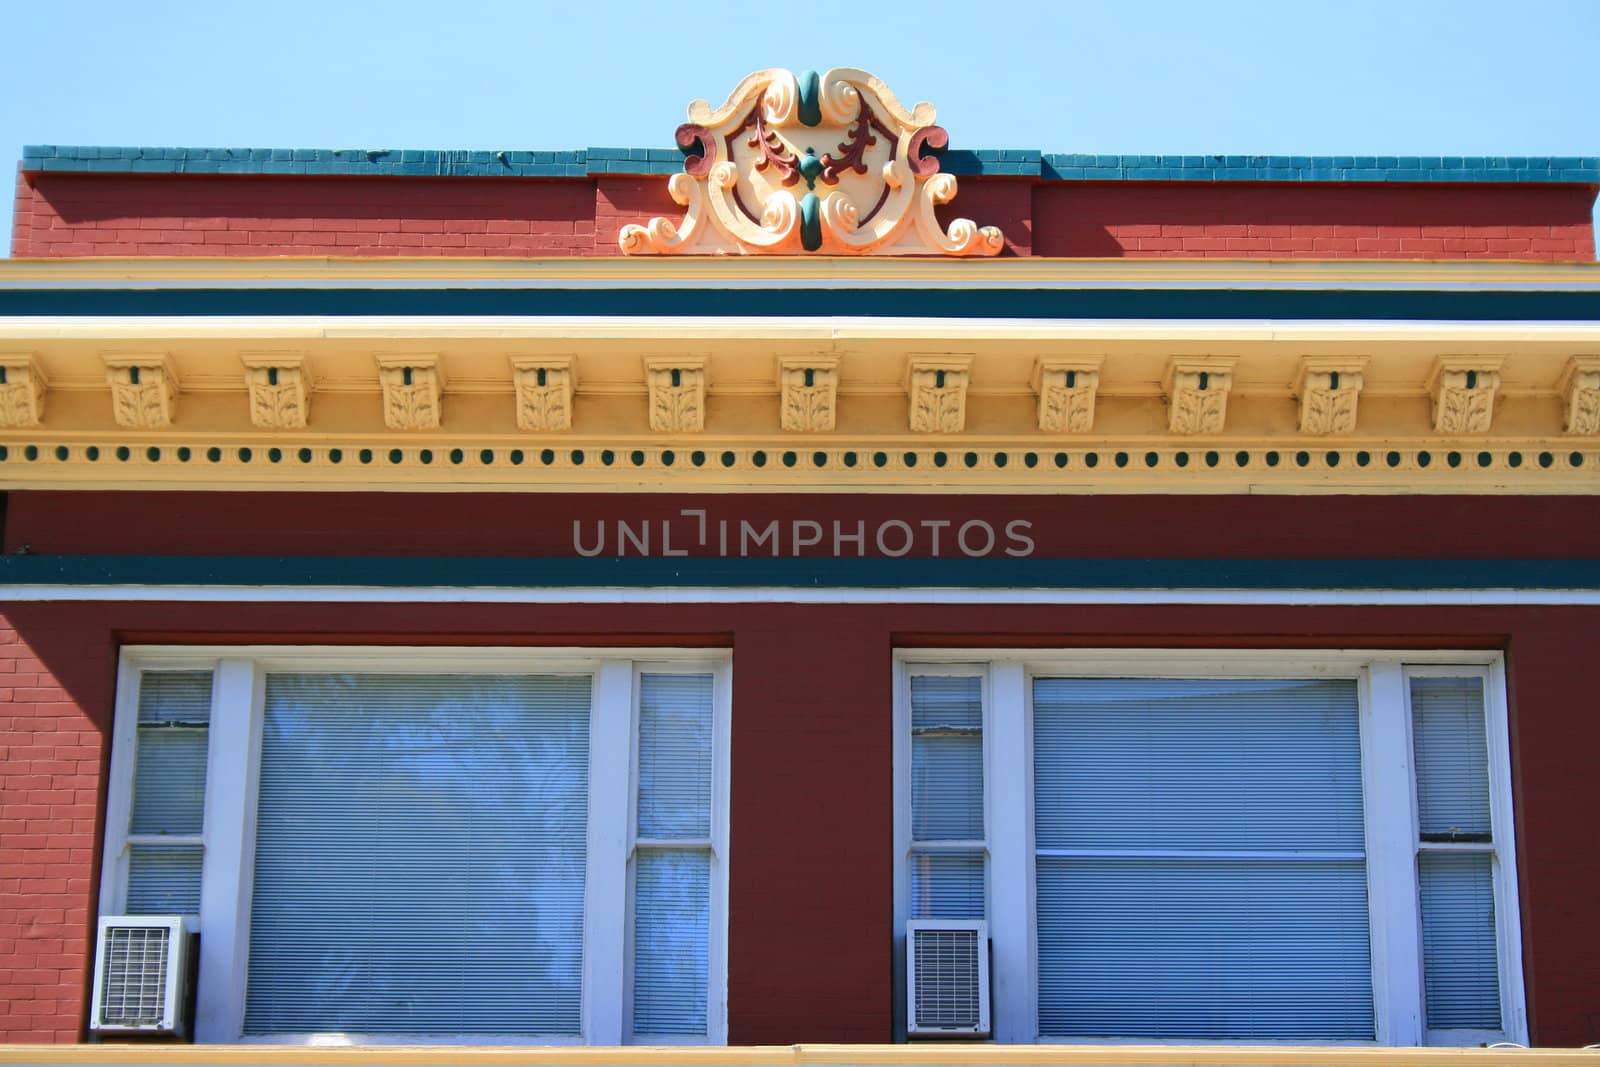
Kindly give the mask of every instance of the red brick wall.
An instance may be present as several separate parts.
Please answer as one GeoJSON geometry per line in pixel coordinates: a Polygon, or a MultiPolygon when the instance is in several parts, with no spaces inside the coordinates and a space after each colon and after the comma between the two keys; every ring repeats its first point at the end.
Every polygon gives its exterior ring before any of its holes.
{"type": "Polygon", "coordinates": [[[103,749],[101,732],[6,620],[0,615],[0,1042],[71,1042],[79,1039],[89,979],[94,891],[100,835],[98,818],[103,749]]]}
{"type": "MultiPolygon", "coordinates": [[[[539,179],[130,175],[40,172],[20,177],[12,252],[17,257],[100,256],[585,256],[618,254],[617,235],[624,224],[683,212],[668,198],[664,176],[539,179]]],[[[1011,256],[1116,257],[1348,258],[1593,260],[1595,251],[1591,214],[1595,188],[1575,185],[1080,182],[1034,183],[1018,179],[963,177],[959,196],[942,214],[1001,226],[1011,256]]]]}
{"type": "MultiPolygon", "coordinates": [[[[388,605],[127,603],[13,605],[10,614],[77,701],[76,706],[52,683],[41,688],[50,699],[4,707],[6,819],[20,790],[22,810],[65,808],[70,836],[6,832],[0,843],[0,878],[8,879],[1,900],[0,1041],[76,1041],[89,965],[85,955],[96,858],[94,819],[99,736],[77,706],[108,714],[115,634],[134,641],[227,643],[331,641],[404,644],[703,644],[711,634],[733,647],[735,684],[729,920],[730,1040],[737,1044],[880,1041],[890,1038],[892,902],[890,655],[894,647],[1504,647],[1508,652],[1524,952],[1532,1039],[1539,1045],[1572,1046],[1600,1040],[1592,992],[1600,986],[1600,928],[1592,920],[1593,885],[1600,876],[1600,834],[1593,821],[1600,791],[1585,754],[1600,748],[1600,716],[1591,715],[1587,652],[1600,640],[1600,611],[1579,607],[1439,607],[1083,606],[1068,612],[1048,606],[551,605],[431,604],[403,612],[388,605]],[[74,769],[47,784],[15,754],[48,735],[56,760],[72,752],[74,769]]],[[[40,676],[33,655],[12,642],[16,662],[40,676]]]]}
{"type": "Polygon", "coordinates": [[[1197,189],[1187,183],[1061,183],[1039,187],[1035,196],[1034,253],[1043,256],[1201,257],[1594,260],[1595,248],[1591,214],[1595,191],[1584,186],[1366,184],[1213,184],[1197,189]]]}

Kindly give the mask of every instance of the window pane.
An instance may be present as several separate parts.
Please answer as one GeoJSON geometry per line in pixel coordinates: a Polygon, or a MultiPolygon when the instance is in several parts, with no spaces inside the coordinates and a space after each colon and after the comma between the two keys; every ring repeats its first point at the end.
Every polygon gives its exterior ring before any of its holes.
{"type": "Polygon", "coordinates": [[[981,677],[974,676],[913,675],[910,680],[913,731],[959,729],[979,732],[982,727],[981,677]]]}
{"type": "Polygon", "coordinates": [[[1369,1039],[1374,1036],[1357,701],[1353,680],[1038,679],[1034,684],[1037,869],[1041,1029],[1048,1036],[1250,1039],[1369,1039]]]}
{"type": "Polygon", "coordinates": [[[125,912],[131,915],[146,915],[199,914],[203,852],[201,845],[190,846],[134,846],[130,848],[128,878],[125,912]]]}
{"type": "Polygon", "coordinates": [[[644,674],[640,677],[638,835],[643,838],[710,837],[712,686],[712,675],[644,674]]]}
{"type": "Polygon", "coordinates": [[[1420,831],[1426,839],[1459,839],[1489,841],[1491,829],[1482,680],[1478,678],[1413,677],[1410,681],[1420,831]]]}
{"type": "Polygon", "coordinates": [[[134,834],[197,834],[202,832],[207,759],[208,731],[203,728],[175,727],[141,727],[138,731],[133,807],[130,829],[134,834]]]}
{"type": "Polygon", "coordinates": [[[129,831],[136,834],[198,834],[202,831],[212,679],[211,671],[144,671],[140,677],[133,805],[129,831]]]}
{"type": "Polygon", "coordinates": [[[1438,1029],[1462,1028],[1500,1030],[1501,1024],[1491,855],[1479,852],[1423,852],[1418,859],[1422,918],[1427,1026],[1438,1029]]]}
{"type": "Polygon", "coordinates": [[[178,722],[190,724],[205,724],[209,722],[212,691],[212,671],[145,671],[141,673],[138,718],[141,724],[178,722]]]}
{"type": "Polygon", "coordinates": [[[590,681],[588,677],[275,674],[267,680],[245,1028],[247,1034],[328,1033],[578,1035],[586,843],[590,681]]]}
{"type": "Polygon", "coordinates": [[[985,837],[981,681],[978,677],[918,675],[911,677],[912,833],[914,840],[980,840],[985,837]]]}
{"type": "Polygon", "coordinates": [[[910,917],[914,919],[985,919],[985,858],[982,852],[914,853],[911,858],[911,896],[910,917]]]}
{"type": "Polygon", "coordinates": [[[1040,679],[1034,681],[1037,844],[1042,848],[1362,850],[1364,835],[1356,686],[1353,680],[1040,679]]]}
{"type": "Polygon", "coordinates": [[[710,857],[708,850],[650,850],[639,851],[636,865],[634,955],[634,999],[633,1032],[639,1035],[705,1036],[706,1032],[710,857]]]}
{"type": "Polygon", "coordinates": [[[1058,859],[1038,858],[1040,1029],[1045,1036],[1217,1039],[1373,1039],[1374,1026],[1364,862],[1182,859],[1058,859]]]}

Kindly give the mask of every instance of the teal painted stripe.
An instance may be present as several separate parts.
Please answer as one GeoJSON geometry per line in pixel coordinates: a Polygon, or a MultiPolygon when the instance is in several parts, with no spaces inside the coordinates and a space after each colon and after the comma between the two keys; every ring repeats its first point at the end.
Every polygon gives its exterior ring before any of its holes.
{"type": "Polygon", "coordinates": [[[0,585],[108,585],[558,588],[843,588],[1225,590],[1452,590],[1600,590],[1600,560],[1443,560],[973,559],[739,558],[436,558],[72,556],[0,556],[0,585]]]}
{"type": "MultiPolygon", "coordinates": [[[[479,150],[221,148],[69,146],[44,145],[23,148],[23,169],[32,172],[93,172],[118,173],[340,175],[436,177],[580,177],[603,174],[654,175],[680,171],[683,157],[676,148],[591,148],[565,151],[479,150]]],[[[1315,156],[1207,155],[1113,155],[1078,153],[1043,153],[1035,149],[950,150],[942,154],[943,169],[953,174],[1032,178],[1048,181],[1425,182],[1570,183],[1600,185],[1600,157],[1315,156]]]]}
{"type": "Polygon", "coordinates": [[[874,289],[864,307],[861,292],[837,289],[431,289],[426,287],[383,289],[249,288],[227,289],[47,289],[0,287],[0,316],[350,315],[561,316],[790,316],[799,308],[809,315],[996,319],[1217,319],[1600,322],[1600,292],[1558,291],[1278,290],[874,289]]]}

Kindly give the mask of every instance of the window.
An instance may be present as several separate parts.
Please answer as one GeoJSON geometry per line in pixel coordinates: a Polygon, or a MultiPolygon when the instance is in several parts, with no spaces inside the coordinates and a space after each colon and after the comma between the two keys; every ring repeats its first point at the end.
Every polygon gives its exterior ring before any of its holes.
{"type": "Polygon", "coordinates": [[[1343,1041],[1403,1045],[1525,1041],[1510,815],[1509,765],[1500,659],[1476,653],[1082,652],[1064,653],[906,653],[897,666],[897,931],[911,918],[988,918],[992,938],[996,1033],[1000,1040],[1343,1041]]]}
{"type": "Polygon", "coordinates": [[[196,1033],[202,1041],[652,1043],[724,1041],[729,666],[726,654],[650,650],[615,654],[475,649],[135,649],[123,655],[102,897],[105,914],[198,914],[202,938],[196,1033]]]}

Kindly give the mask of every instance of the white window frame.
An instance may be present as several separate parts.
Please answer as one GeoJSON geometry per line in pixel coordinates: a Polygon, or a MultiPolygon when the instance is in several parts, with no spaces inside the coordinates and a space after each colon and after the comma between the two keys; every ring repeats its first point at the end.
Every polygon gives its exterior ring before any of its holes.
{"type": "Polygon", "coordinates": [[[729,649],[624,648],[488,648],[369,646],[133,646],[124,647],[119,658],[100,895],[100,915],[121,915],[126,899],[132,789],[136,756],[139,679],[144,670],[213,670],[213,685],[203,835],[204,854],[200,911],[201,954],[194,1034],[197,1042],[306,1045],[411,1044],[621,1045],[634,1042],[629,1029],[633,917],[630,892],[637,788],[637,680],[640,672],[712,673],[712,768],[711,895],[708,934],[707,1036],[684,1043],[722,1045],[727,1041],[728,816],[732,675],[729,649]],[[587,850],[580,1036],[302,1034],[243,1036],[265,676],[279,672],[418,674],[587,674],[592,676],[587,850]]]}
{"type": "MultiPolygon", "coordinates": [[[[909,912],[910,815],[910,677],[920,672],[948,673],[950,667],[975,668],[984,674],[985,815],[989,847],[987,917],[991,934],[995,1040],[1008,1043],[1193,1044],[1193,1040],[1045,1038],[1039,1036],[1034,809],[1032,680],[1037,677],[1347,678],[1357,681],[1376,1040],[1320,1044],[1402,1046],[1527,1041],[1512,803],[1504,659],[1502,653],[1471,650],[1293,650],[1095,649],[1041,650],[903,649],[894,656],[894,916],[896,959],[903,955],[903,934],[909,912]],[[1423,673],[1483,678],[1494,846],[1497,936],[1501,975],[1502,1031],[1427,1031],[1424,1024],[1420,905],[1416,869],[1417,837],[1408,678],[1423,673]]],[[[903,1006],[896,1018],[897,1035],[904,1037],[903,1006]]],[[[897,993],[904,990],[903,964],[896,972],[897,993]]]]}

